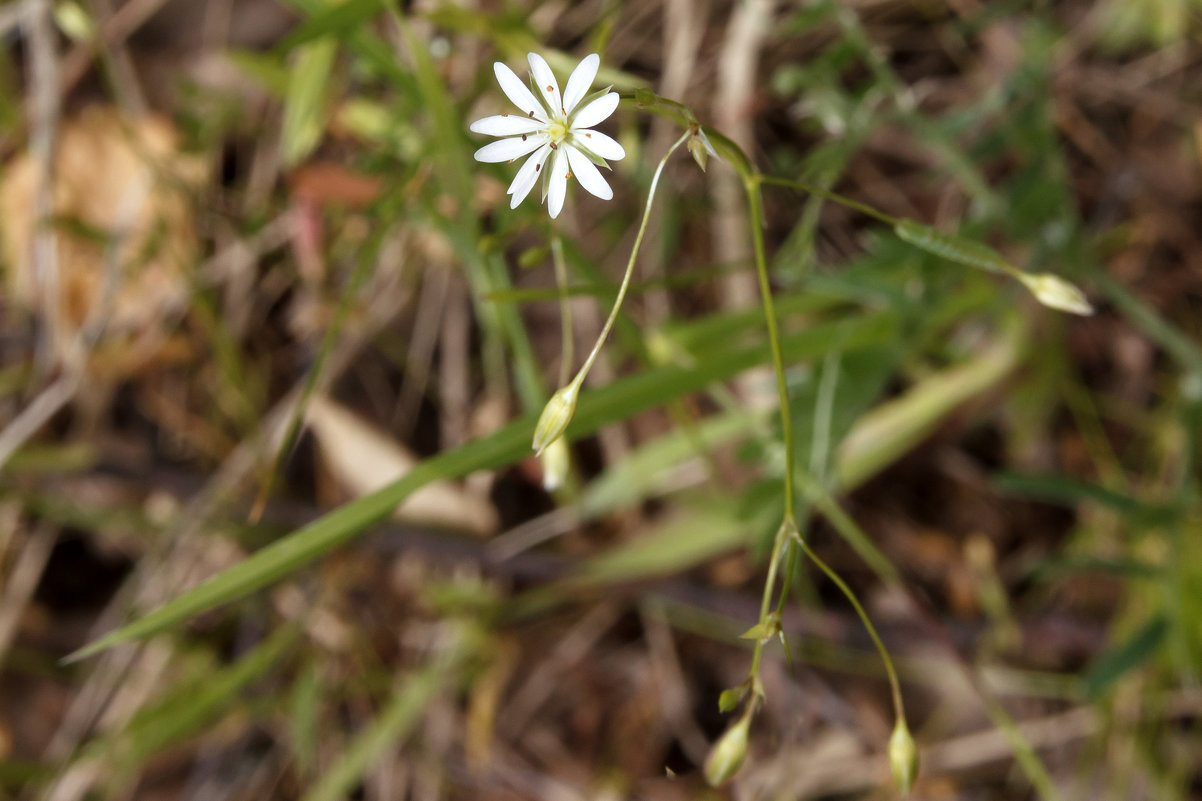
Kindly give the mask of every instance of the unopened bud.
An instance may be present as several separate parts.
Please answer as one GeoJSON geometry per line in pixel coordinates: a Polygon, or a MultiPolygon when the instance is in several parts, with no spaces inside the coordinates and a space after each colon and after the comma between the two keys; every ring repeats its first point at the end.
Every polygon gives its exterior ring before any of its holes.
{"type": "Polygon", "coordinates": [[[916,744],[904,720],[899,717],[889,742],[888,753],[890,765],[895,784],[899,792],[903,795],[909,794],[917,776],[919,767],[919,757],[916,744]]]}
{"type": "Polygon", "coordinates": [[[738,772],[747,756],[750,715],[744,714],[734,725],[730,727],[712,747],[705,763],[704,770],[705,778],[710,785],[716,787],[728,781],[738,772]]]}
{"type": "Polygon", "coordinates": [[[1080,289],[1071,283],[1053,274],[1044,273],[1020,276],[1022,281],[1042,305],[1062,311],[1085,316],[1092,315],[1094,310],[1080,289]]]}
{"type": "Polygon", "coordinates": [[[702,171],[706,171],[708,159],[711,155],[717,157],[716,151],[703,131],[698,126],[692,132],[687,141],[687,147],[694,160],[702,171]]]}
{"type": "Polygon", "coordinates": [[[533,439],[532,448],[539,456],[553,442],[561,437],[573,417],[578,396],[578,384],[574,382],[557,391],[546,404],[536,426],[533,439]]]}
{"type": "Polygon", "coordinates": [[[566,440],[561,436],[553,440],[546,448],[541,455],[543,470],[543,487],[548,492],[553,492],[561,488],[566,480],[570,462],[569,449],[566,440]]]}

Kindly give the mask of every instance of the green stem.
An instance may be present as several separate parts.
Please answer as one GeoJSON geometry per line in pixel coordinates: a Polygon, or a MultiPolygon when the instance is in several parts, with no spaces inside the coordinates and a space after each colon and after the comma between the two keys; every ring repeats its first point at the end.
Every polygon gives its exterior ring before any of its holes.
{"type": "Polygon", "coordinates": [[[898,219],[865,204],[840,194],[800,181],[779,177],[765,175],[756,173],[755,178],[760,183],[790,188],[824,198],[860,212],[891,226],[898,224],[898,219]]]}
{"type": "Polygon", "coordinates": [[[766,260],[763,233],[763,216],[759,185],[759,176],[744,176],[744,186],[748,199],[756,269],[769,338],[770,348],[779,399],[782,436],[785,453],[785,524],[795,523],[795,463],[794,442],[784,362],[780,342],[779,326],[776,315],[766,260]]]}
{"type": "Polygon", "coordinates": [[[558,386],[563,386],[569,380],[571,365],[574,360],[574,341],[570,300],[566,292],[568,278],[561,237],[558,232],[554,232],[550,244],[560,302],[562,349],[558,386]]]}
{"type": "MultiPolygon", "coordinates": [[[[761,602],[760,623],[766,621],[771,603],[772,592],[776,583],[776,579],[784,547],[789,538],[789,528],[783,522],[775,538],[769,566],[768,576],[765,584],[761,602]]],[[[754,647],[751,667],[749,672],[752,677],[758,675],[764,643],[764,639],[757,639],[754,647]]]]}
{"type": "Polygon", "coordinates": [[[895,713],[898,720],[905,720],[904,709],[899,681],[891,658],[887,649],[855,594],[840,576],[812,550],[806,541],[799,534],[794,538],[807,556],[840,590],[851,604],[867,630],[879,653],[885,668],[891,688],[895,713]]]}
{"type": "Polygon", "coordinates": [[[579,389],[595,361],[616,320],[631,281],[636,261],[646,230],[658,183],[668,159],[677,148],[686,141],[689,135],[687,130],[669,149],[659,163],[652,179],[639,228],[629,257],[627,266],[612,309],[598,338],[587,358],[572,382],[579,389]]]}

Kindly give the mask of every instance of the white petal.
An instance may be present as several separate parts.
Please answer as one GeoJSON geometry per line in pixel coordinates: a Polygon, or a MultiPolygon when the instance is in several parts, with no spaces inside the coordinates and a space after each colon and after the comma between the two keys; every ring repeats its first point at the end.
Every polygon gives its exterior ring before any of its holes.
{"type": "Polygon", "coordinates": [[[568,161],[563,152],[562,146],[552,157],[551,169],[549,181],[548,196],[548,211],[551,218],[556,219],[562,209],[566,194],[568,172],[569,168],[568,161]]]}
{"type": "Polygon", "coordinates": [[[536,183],[542,167],[551,151],[549,144],[545,144],[528,159],[527,159],[519,170],[507,191],[511,196],[510,209],[516,208],[527,196],[536,183]]]}
{"type": "Polygon", "coordinates": [[[618,93],[611,92],[588,104],[577,112],[571,122],[571,128],[576,129],[590,128],[609,117],[616,109],[620,99],[618,93]]]}
{"type": "Polygon", "coordinates": [[[501,114],[487,117],[477,120],[471,124],[469,128],[472,132],[494,136],[510,136],[530,133],[546,127],[545,123],[524,116],[508,114],[501,114]]]}
{"type": "Polygon", "coordinates": [[[529,53],[528,58],[534,82],[552,115],[562,110],[562,102],[558,83],[551,69],[543,57],[536,53],[529,53]]]}
{"type": "Polygon", "coordinates": [[[614,193],[595,165],[583,154],[573,147],[565,145],[561,148],[566,151],[572,172],[583,187],[593,195],[604,200],[612,199],[614,193]]]}
{"type": "Polygon", "coordinates": [[[488,163],[512,161],[536,149],[547,141],[545,136],[536,134],[523,137],[513,137],[499,140],[486,145],[475,152],[474,157],[477,161],[488,163]]]}
{"type": "Polygon", "coordinates": [[[586,94],[594,81],[600,62],[599,56],[595,53],[587,56],[579,63],[570,76],[563,94],[563,108],[568,115],[586,94]]]}
{"type": "Polygon", "coordinates": [[[601,158],[611,160],[621,160],[626,156],[624,148],[615,140],[602,132],[594,130],[574,130],[572,136],[573,141],[584,149],[601,158]]]}
{"type": "Polygon", "coordinates": [[[494,72],[502,90],[514,105],[529,117],[546,122],[546,114],[545,110],[525,85],[508,66],[500,62],[494,62],[494,72]]]}

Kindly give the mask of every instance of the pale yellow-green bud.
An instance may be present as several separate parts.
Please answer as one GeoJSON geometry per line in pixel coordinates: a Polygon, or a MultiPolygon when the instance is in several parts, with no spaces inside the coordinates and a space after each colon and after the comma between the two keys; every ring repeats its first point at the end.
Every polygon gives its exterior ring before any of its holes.
{"type": "Polygon", "coordinates": [[[1042,305],[1062,311],[1085,316],[1092,315],[1094,310],[1080,289],[1069,282],[1053,274],[1044,273],[1040,274],[1029,274],[1019,277],[1042,305]]]}
{"type": "Polygon", "coordinates": [[[919,756],[917,747],[904,719],[898,719],[889,742],[888,753],[890,765],[895,784],[898,790],[903,796],[909,794],[917,776],[919,767],[919,756]]]}
{"type": "Polygon", "coordinates": [[[692,131],[687,141],[687,147],[694,160],[704,173],[706,170],[709,156],[717,156],[715,149],[702,130],[698,127],[692,131]]]}
{"type": "Polygon", "coordinates": [[[574,382],[557,391],[546,404],[537,424],[533,439],[532,448],[539,456],[553,442],[562,436],[574,414],[578,396],[578,384],[574,382]]]}
{"type": "Polygon", "coordinates": [[[716,787],[731,779],[738,771],[747,756],[750,715],[745,714],[734,725],[730,727],[712,747],[705,763],[704,772],[707,782],[712,786],[716,787]]]}
{"type": "Polygon", "coordinates": [[[566,440],[561,436],[553,440],[546,448],[541,455],[543,470],[543,487],[548,492],[553,492],[561,488],[565,483],[569,467],[570,459],[569,450],[566,440]]]}

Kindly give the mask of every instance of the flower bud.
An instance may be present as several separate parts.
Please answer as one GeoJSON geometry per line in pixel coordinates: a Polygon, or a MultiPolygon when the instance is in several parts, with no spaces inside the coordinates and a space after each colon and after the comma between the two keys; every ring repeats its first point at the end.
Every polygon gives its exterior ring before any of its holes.
{"type": "Polygon", "coordinates": [[[548,492],[553,492],[561,488],[565,484],[570,462],[569,450],[566,440],[561,436],[553,440],[546,448],[541,455],[543,470],[543,487],[548,492]]]}
{"type": "Polygon", "coordinates": [[[539,456],[553,442],[561,437],[573,417],[578,396],[578,383],[574,382],[557,391],[546,404],[536,426],[533,439],[532,448],[539,456]]]}
{"type": "Polygon", "coordinates": [[[896,787],[903,796],[909,794],[917,776],[919,765],[919,756],[915,742],[904,720],[899,717],[889,742],[888,753],[890,765],[896,787]]]}
{"type": "Polygon", "coordinates": [[[1024,275],[1020,278],[1041,304],[1054,309],[1084,316],[1092,315],[1094,310],[1080,289],[1056,275],[1048,273],[1024,275]]]}
{"type": "Polygon", "coordinates": [[[687,141],[687,147],[694,160],[704,173],[707,167],[708,157],[712,155],[717,157],[717,154],[713,146],[700,127],[696,127],[692,132],[687,141]]]}
{"type": "Polygon", "coordinates": [[[713,746],[705,762],[704,771],[705,778],[710,785],[716,787],[731,779],[738,771],[747,756],[750,715],[744,714],[734,725],[729,728],[713,746]]]}

